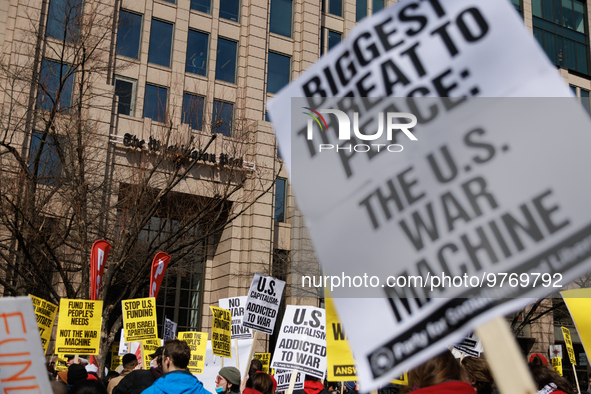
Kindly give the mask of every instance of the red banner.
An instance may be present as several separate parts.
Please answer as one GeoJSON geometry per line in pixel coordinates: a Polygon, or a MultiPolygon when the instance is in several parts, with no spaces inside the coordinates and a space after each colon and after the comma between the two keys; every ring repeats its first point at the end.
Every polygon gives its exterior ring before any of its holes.
{"type": "Polygon", "coordinates": [[[170,256],[164,252],[158,252],[155,256],[153,260],[151,269],[150,286],[150,290],[149,297],[157,297],[162,281],[165,272],[168,265],[170,261],[170,256]]]}
{"type": "Polygon", "coordinates": [[[93,243],[91,250],[91,270],[90,274],[91,280],[91,291],[90,300],[97,300],[101,282],[103,275],[105,264],[107,260],[109,252],[111,248],[111,243],[101,239],[93,243]]]}

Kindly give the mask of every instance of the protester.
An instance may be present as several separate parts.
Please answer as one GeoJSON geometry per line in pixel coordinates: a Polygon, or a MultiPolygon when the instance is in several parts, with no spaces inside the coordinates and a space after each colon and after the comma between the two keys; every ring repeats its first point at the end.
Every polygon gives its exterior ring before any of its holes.
{"type": "Polygon", "coordinates": [[[343,389],[345,393],[351,394],[355,394],[357,393],[356,386],[356,382],[354,381],[345,381],[344,384],[343,389]]]}
{"type": "Polygon", "coordinates": [[[123,378],[113,390],[113,394],[138,394],[140,393],[152,385],[159,377],[163,375],[162,364],[162,357],[163,347],[159,347],[154,353],[149,355],[156,364],[148,370],[135,370],[123,378]]]}
{"type": "Polygon", "coordinates": [[[242,393],[243,394],[274,394],[273,383],[273,379],[267,374],[260,371],[256,372],[250,376],[246,384],[246,387],[242,393]]]}
{"type": "Polygon", "coordinates": [[[254,357],[251,361],[251,362],[248,375],[249,377],[255,373],[263,370],[262,363],[259,359],[254,359],[254,357]]]}
{"type": "Polygon", "coordinates": [[[474,394],[474,389],[467,383],[462,380],[462,374],[460,364],[454,357],[451,352],[447,351],[408,372],[408,376],[409,384],[406,389],[407,393],[411,391],[415,394],[446,394],[450,393],[459,394],[474,394]]]}
{"type": "Polygon", "coordinates": [[[88,379],[88,374],[84,366],[80,364],[73,364],[68,368],[67,375],[67,384],[70,391],[73,386],[80,382],[84,381],[88,379]]]}
{"type": "Polygon", "coordinates": [[[101,381],[95,380],[88,380],[78,383],[72,387],[69,394],[108,394],[104,386],[101,381]]]}
{"type": "Polygon", "coordinates": [[[108,383],[114,378],[119,376],[119,373],[115,372],[117,371],[108,370],[105,375],[102,379],[102,381],[105,387],[108,387],[108,383]]]}
{"type": "Polygon", "coordinates": [[[294,394],[328,394],[328,391],[324,387],[321,381],[317,378],[310,375],[305,376],[304,386],[304,390],[294,390],[294,394]]]}
{"type": "Polygon", "coordinates": [[[234,367],[225,367],[219,370],[216,380],[216,386],[215,390],[217,394],[228,393],[240,393],[240,373],[238,369],[234,367]]]}
{"type": "Polygon", "coordinates": [[[548,394],[552,393],[557,394],[575,394],[575,391],[571,384],[564,378],[560,376],[550,368],[544,365],[543,359],[537,356],[528,364],[538,390],[538,394],[548,394]]]}
{"type": "Polygon", "coordinates": [[[169,393],[198,394],[212,394],[203,388],[203,384],[193,375],[187,369],[191,354],[190,348],[186,342],[174,339],[166,342],[163,350],[162,367],[164,375],[155,381],[153,385],[143,391],[144,394],[169,393]]]}
{"type": "Polygon", "coordinates": [[[487,361],[480,358],[472,357],[465,357],[461,362],[467,373],[469,382],[478,394],[492,394],[495,384],[490,368],[487,361]]]}
{"type": "Polygon", "coordinates": [[[125,376],[131,373],[138,364],[137,357],[133,353],[129,353],[122,356],[123,371],[119,375],[119,376],[110,380],[107,389],[108,394],[112,394],[114,389],[121,381],[125,376]]]}

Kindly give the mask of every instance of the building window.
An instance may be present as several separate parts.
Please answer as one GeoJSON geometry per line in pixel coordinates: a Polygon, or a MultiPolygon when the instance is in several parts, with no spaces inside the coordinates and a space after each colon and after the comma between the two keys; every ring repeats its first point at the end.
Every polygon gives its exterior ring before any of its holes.
{"type": "Polygon", "coordinates": [[[328,9],[328,13],[337,16],[342,17],[343,0],[328,0],[329,4],[328,9]]]}
{"type": "Polygon", "coordinates": [[[118,109],[117,113],[130,116],[134,116],[135,108],[135,102],[137,82],[136,80],[118,76],[115,76],[115,93],[118,97],[118,109]]]}
{"type": "Polygon", "coordinates": [[[172,47],[173,24],[157,20],[152,20],[150,38],[148,61],[150,63],[161,65],[166,67],[170,67],[170,62],[172,47]]]}
{"type": "Polygon", "coordinates": [[[342,38],[342,34],[341,33],[330,30],[328,30],[328,50],[330,50],[341,42],[342,38]]]}
{"type": "Polygon", "coordinates": [[[39,78],[38,92],[36,104],[37,108],[48,110],[52,110],[57,105],[57,109],[67,113],[71,103],[74,75],[69,73],[69,65],[45,59],[42,62],[39,78]]]}
{"type": "Polygon", "coordinates": [[[356,0],[356,20],[357,22],[366,17],[367,15],[367,6],[368,8],[367,0],[356,0]]]}
{"type": "Polygon", "coordinates": [[[46,36],[71,42],[75,41],[78,35],[79,29],[79,19],[82,14],[83,3],[82,0],[51,0],[49,5],[46,36]]]}
{"type": "Polygon", "coordinates": [[[286,210],[287,184],[286,179],[282,178],[278,178],[276,181],[275,190],[275,199],[274,220],[277,222],[286,222],[286,210]]]}
{"type": "Polygon", "coordinates": [[[276,93],[289,83],[291,71],[291,61],[290,57],[269,51],[268,56],[267,81],[267,92],[272,93],[276,93]]]}
{"type": "Polygon", "coordinates": [[[384,9],[385,5],[385,0],[373,0],[372,14],[374,14],[384,9]]]}
{"type": "Polygon", "coordinates": [[[202,130],[203,113],[205,98],[201,96],[194,95],[189,93],[184,94],[183,102],[182,123],[190,125],[191,129],[198,130],[202,130]]]}
{"type": "Polygon", "coordinates": [[[225,136],[230,137],[232,134],[233,112],[233,104],[225,102],[218,100],[214,100],[213,108],[212,123],[212,133],[219,133],[225,136]]]}
{"type": "Polygon", "coordinates": [[[209,14],[211,13],[211,0],[191,0],[190,7],[191,9],[209,14]]]}
{"type": "Polygon", "coordinates": [[[220,0],[220,10],[219,17],[225,19],[235,22],[238,22],[239,14],[240,0],[220,0]]]}
{"type": "Polygon", "coordinates": [[[166,117],[167,99],[167,88],[146,84],[144,102],[143,117],[147,117],[156,122],[164,122],[166,117]]]}
{"type": "Polygon", "coordinates": [[[231,83],[235,83],[236,73],[237,43],[237,42],[218,37],[216,65],[216,74],[215,79],[231,83]]]}
{"type": "Polygon", "coordinates": [[[271,0],[270,19],[270,32],[278,34],[287,37],[291,37],[292,33],[292,0],[271,0]]]}
{"type": "Polygon", "coordinates": [[[53,137],[48,134],[43,141],[42,133],[37,132],[33,132],[31,139],[29,154],[29,170],[37,177],[38,183],[55,186],[56,180],[62,173],[62,167],[58,152],[58,148],[55,143],[53,137]]]}
{"type": "Polygon", "coordinates": [[[120,55],[136,59],[139,59],[139,53],[141,33],[142,23],[142,16],[137,14],[122,10],[119,12],[119,20],[117,38],[117,46],[116,50],[118,55],[120,55]]]}
{"type": "Polygon", "coordinates": [[[208,34],[193,30],[189,30],[187,45],[186,72],[204,76],[207,74],[207,65],[209,34],[208,34]]]}
{"type": "Polygon", "coordinates": [[[587,74],[588,70],[586,28],[584,14],[584,3],[579,0],[532,0],[532,6],[534,35],[543,48],[550,59],[553,63],[564,68],[587,74]]]}
{"type": "Polygon", "coordinates": [[[518,11],[521,13],[523,11],[522,4],[522,0],[511,0],[511,1],[513,5],[516,9],[518,11]]]}

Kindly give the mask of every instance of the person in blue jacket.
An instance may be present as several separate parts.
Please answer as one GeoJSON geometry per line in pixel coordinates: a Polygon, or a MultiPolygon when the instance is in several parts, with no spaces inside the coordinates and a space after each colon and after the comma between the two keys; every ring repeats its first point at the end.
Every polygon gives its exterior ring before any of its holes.
{"type": "Polygon", "coordinates": [[[194,376],[187,369],[191,354],[189,346],[186,342],[175,339],[165,342],[163,351],[162,366],[164,375],[157,379],[154,384],[142,392],[142,394],[157,394],[161,393],[170,394],[211,394],[209,391],[205,390],[202,383],[194,376]]]}

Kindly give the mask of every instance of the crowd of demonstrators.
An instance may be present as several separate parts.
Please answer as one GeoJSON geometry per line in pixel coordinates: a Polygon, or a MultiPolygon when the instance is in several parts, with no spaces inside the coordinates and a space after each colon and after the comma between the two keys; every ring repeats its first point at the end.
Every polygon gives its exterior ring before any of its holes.
{"type": "MultiPolygon", "coordinates": [[[[68,371],[55,372],[48,363],[48,373],[57,375],[52,384],[53,394],[171,394],[175,393],[192,394],[212,394],[204,388],[202,382],[187,369],[192,353],[186,341],[176,340],[169,340],[153,354],[149,370],[137,369],[138,361],[134,354],[127,354],[122,357],[123,369],[121,374],[111,371],[103,380],[96,377],[96,369],[80,358],[76,364],[73,356],[68,358],[68,371]]],[[[396,394],[401,393],[426,394],[494,394],[498,393],[488,362],[482,358],[467,357],[457,360],[449,350],[409,371],[407,386],[389,384],[379,389],[378,394],[396,394]]],[[[215,381],[215,394],[275,394],[278,385],[272,375],[262,372],[262,365],[259,360],[253,359],[248,373],[242,381],[240,371],[234,367],[225,367],[220,369],[215,381]],[[241,383],[245,386],[241,392],[241,383]]],[[[576,394],[575,390],[569,382],[551,369],[546,358],[535,353],[530,359],[529,368],[538,390],[538,394],[576,394]]],[[[328,394],[333,393],[358,394],[356,381],[344,381],[340,389],[338,384],[326,382],[306,374],[303,390],[295,390],[293,394],[328,394]],[[326,389],[332,387],[332,392],[326,389]]],[[[587,392],[588,382],[582,381],[582,394],[587,392]]]]}

